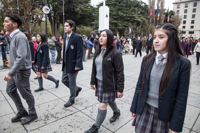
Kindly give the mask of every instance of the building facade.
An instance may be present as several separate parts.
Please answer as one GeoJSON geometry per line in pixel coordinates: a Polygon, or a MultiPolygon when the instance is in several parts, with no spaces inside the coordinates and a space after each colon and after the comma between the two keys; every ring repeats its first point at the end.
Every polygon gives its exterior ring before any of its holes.
{"type": "Polygon", "coordinates": [[[179,30],[182,30],[182,34],[181,37],[184,38],[192,37],[192,38],[196,39],[200,38],[200,0],[175,0],[175,2],[173,4],[173,9],[175,13],[176,14],[182,17],[182,21],[179,27],[179,30]]]}

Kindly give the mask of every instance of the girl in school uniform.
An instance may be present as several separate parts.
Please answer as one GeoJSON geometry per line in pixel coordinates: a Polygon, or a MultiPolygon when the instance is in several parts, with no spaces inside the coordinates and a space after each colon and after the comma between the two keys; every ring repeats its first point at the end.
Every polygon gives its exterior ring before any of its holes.
{"type": "Polygon", "coordinates": [[[85,131],[85,133],[97,133],[104,120],[106,116],[107,111],[107,107],[108,105],[112,108],[113,112],[113,116],[110,120],[111,123],[115,121],[120,115],[120,110],[119,110],[115,101],[115,98],[120,98],[123,96],[124,84],[124,73],[122,55],[115,47],[113,41],[114,43],[114,39],[113,32],[110,30],[103,30],[100,35],[98,47],[94,57],[93,62],[91,81],[91,88],[96,91],[95,92],[95,96],[97,96],[99,102],[99,106],[97,115],[95,123],[89,130],[85,131]]]}
{"type": "Polygon", "coordinates": [[[153,52],[143,58],[141,69],[132,103],[130,111],[131,111],[132,117],[135,117],[133,124],[135,128],[136,133],[177,133],[182,131],[185,116],[187,101],[188,92],[189,86],[190,72],[191,64],[189,60],[185,58],[183,53],[181,49],[176,27],[169,23],[165,23],[156,26],[153,37],[153,44],[154,48],[153,52]]]}
{"type": "Polygon", "coordinates": [[[37,73],[38,80],[39,86],[39,88],[34,91],[36,92],[44,90],[43,85],[43,80],[42,76],[47,79],[54,82],[56,86],[56,89],[59,85],[59,80],[57,80],[53,77],[49,75],[48,76],[48,72],[52,71],[51,65],[50,64],[49,53],[49,49],[48,44],[46,39],[46,35],[44,33],[40,33],[37,35],[37,39],[39,43],[36,53],[35,63],[34,68],[37,73]]]}

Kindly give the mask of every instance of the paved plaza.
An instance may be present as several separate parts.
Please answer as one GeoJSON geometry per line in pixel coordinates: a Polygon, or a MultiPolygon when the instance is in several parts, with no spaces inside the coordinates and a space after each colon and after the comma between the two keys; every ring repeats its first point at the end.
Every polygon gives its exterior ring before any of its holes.
{"type": "MultiPolygon", "coordinates": [[[[78,97],[77,97],[73,106],[66,108],[65,109],[64,105],[68,100],[70,94],[69,90],[65,85],[61,83],[62,72],[61,71],[61,64],[52,64],[53,71],[48,74],[51,75],[60,80],[60,86],[56,89],[54,83],[44,79],[44,86],[45,90],[40,92],[34,92],[34,90],[38,88],[38,81],[33,79],[37,76],[32,72],[30,79],[31,89],[35,98],[36,110],[39,118],[30,124],[24,126],[19,122],[15,123],[11,123],[11,118],[16,115],[17,111],[13,101],[11,99],[6,92],[6,83],[8,83],[4,81],[4,76],[8,73],[8,69],[0,70],[0,133],[83,133],[87,130],[94,124],[96,117],[98,109],[98,102],[95,96],[95,91],[90,88],[90,80],[91,74],[92,60],[91,59],[83,63],[84,67],[84,70],[80,71],[77,78],[77,85],[83,88],[78,97]]],[[[123,98],[116,100],[119,108],[121,111],[121,115],[117,121],[111,124],[109,120],[112,115],[112,110],[108,107],[107,115],[103,124],[100,129],[99,133],[135,133],[132,125],[133,118],[131,117],[130,108],[135,89],[136,84],[139,74],[142,57],[135,58],[131,53],[123,54],[124,67],[125,81],[125,85],[124,94],[123,98]]],[[[192,65],[187,110],[184,124],[183,133],[200,133],[200,65],[196,66],[196,59],[194,54],[188,57],[192,65]]],[[[26,102],[22,99],[23,104],[27,108],[26,102]]],[[[0,61],[0,65],[2,65],[2,61],[0,61]]],[[[143,51],[143,57],[145,54],[143,51]]]]}

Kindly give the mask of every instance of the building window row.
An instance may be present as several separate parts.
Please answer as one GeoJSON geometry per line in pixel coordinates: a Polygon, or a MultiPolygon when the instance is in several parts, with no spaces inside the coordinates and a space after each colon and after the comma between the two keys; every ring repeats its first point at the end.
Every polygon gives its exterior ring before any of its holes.
{"type": "MultiPolygon", "coordinates": [[[[183,19],[187,19],[187,15],[184,15],[183,19]]],[[[192,14],[192,18],[195,18],[195,14],[192,14]]]]}
{"type": "MultiPolygon", "coordinates": [[[[189,31],[188,34],[194,34],[194,31],[189,31]]],[[[186,31],[182,31],[182,34],[186,34],[186,31]]]]}
{"type": "MultiPolygon", "coordinates": [[[[193,2],[193,7],[197,7],[197,2],[195,2],[194,4],[193,2]]],[[[188,8],[188,3],[186,3],[185,6],[185,8],[188,8]]],[[[177,5],[177,9],[181,8],[180,7],[180,5],[177,5]]]]}
{"type": "MultiPolygon", "coordinates": [[[[194,29],[194,28],[193,24],[191,27],[190,25],[190,29],[194,29]]],[[[182,29],[185,29],[186,27],[187,26],[182,26],[182,29]]]]}
{"type": "MultiPolygon", "coordinates": [[[[195,20],[191,20],[191,24],[194,24],[195,22],[195,20]]],[[[186,24],[186,20],[183,20],[183,24],[186,24]]]]}
{"type": "MultiPolygon", "coordinates": [[[[196,8],[194,8],[193,11],[193,13],[196,13],[196,8]]],[[[184,13],[187,13],[187,9],[186,10],[185,8],[184,13]]],[[[179,11],[178,9],[177,11],[179,11]]]]}

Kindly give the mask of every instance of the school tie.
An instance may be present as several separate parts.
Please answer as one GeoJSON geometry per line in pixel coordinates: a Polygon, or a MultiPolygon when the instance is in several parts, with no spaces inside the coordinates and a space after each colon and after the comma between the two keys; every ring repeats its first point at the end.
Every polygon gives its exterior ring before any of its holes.
{"type": "Polygon", "coordinates": [[[106,48],[101,47],[101,56],[103,56],[106,50],[106,48]]]}
{"type": "Polygon", "coordinates": [[[66,42],[65,45],[66,43],[65,48],[65,53],[67,50],[67,48],[69,40],[69,36],[67,36],[66,42]]]}
{"type": "Polygon", "coordinates": [[[165,58],[161,55],[158,57],[158,66],[162,66],[163,64],[163,62],[165,58]]]}

